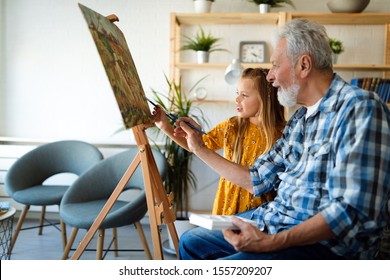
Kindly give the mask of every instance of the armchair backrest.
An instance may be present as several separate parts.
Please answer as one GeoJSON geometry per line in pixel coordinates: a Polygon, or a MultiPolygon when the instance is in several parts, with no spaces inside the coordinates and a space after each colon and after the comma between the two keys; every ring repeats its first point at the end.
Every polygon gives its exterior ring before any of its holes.
{"type": "Polygon", "coordinates": [[[11,167],[6,174],[5,183],[7,191],[11,196],[16,191],[36,185],[40,185],[51,176],[62,173],[72,173],[79,176],[94,165],[103,159],[103,155],[96,146],[82,141],[74,140],[64,140],[41,145],[25,154],[16,161],[11,167]]]}

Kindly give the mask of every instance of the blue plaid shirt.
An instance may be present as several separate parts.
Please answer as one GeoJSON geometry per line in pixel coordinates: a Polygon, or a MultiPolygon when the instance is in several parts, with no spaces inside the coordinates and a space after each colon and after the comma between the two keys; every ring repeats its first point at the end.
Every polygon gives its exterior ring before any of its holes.
{"type": "Polygon", "coordinates": [[[250,169],[255,195],[260,195],[274,188],[279,192],[274,201],[265,204],[254,211],[252,218],[258,221],[260,229],[265,229],[271,234],[291,228],[317,214],[321,213],[337,238],[321,242],[336,254],[354,258],[372,258],[378,246],[380,234],[388,218],[388,205],[390,189],[390,112],[386,104],[380,101],[377,95],[348,84],[335,74],[331,86],[315,111],[309,118],[305,118],[306,108],[302,107],[296,111],[287,124],[282,136],[276,143],[270,152],[257,159],[250,169]]]}

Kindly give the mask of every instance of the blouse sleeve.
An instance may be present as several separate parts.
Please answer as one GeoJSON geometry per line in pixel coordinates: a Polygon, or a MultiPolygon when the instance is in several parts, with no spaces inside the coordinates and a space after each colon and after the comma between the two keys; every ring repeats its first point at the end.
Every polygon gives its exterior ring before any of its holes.
{"type": "Polygon", "coordinates": [[[203,141],[208,148],[214,151],[221,150],[224,146],[225,133],[227,124],[227,119],[226,121],[222,122],[217,125],[212,129],[205,135],[202,136],[203,141]]]}

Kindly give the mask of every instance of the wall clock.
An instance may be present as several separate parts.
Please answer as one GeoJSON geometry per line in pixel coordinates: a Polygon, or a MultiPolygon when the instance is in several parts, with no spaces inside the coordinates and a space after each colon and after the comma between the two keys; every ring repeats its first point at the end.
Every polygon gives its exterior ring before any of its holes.
{"type": "Polygon", "coordinates": [[[240,58],[240,62],[245,63],[263,63],[265,62],[266,44],[265,42],[259,41],[244,41],[240,42],[240,48],[239,52],[240,58]]]}

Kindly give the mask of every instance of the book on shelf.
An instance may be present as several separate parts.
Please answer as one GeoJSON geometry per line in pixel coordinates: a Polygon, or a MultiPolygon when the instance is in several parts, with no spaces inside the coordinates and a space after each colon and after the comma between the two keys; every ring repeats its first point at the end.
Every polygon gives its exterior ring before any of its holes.
{"type": "Polygon", "coordinates": [[[378,95],[384,102],[389,103],[390,101],[390,79],[388,79],[377,77],[369,77],[365,78],[352,78],[351,80],[351,84],[359,87],[369,91],[376,92],[378,95]]]}
{"type": "MultiPolygon", "coordinates": [[[[238,228],[233,224],[232,220],[232,216],[224,215],[218,215],[198,214],[194,213],[190,215],[189,220],[190,223],[210,230],[220,230],[225,229],[238,230],[238,228]]],[[[255,226],[257,226],[257,223],[255,221],[247,219],[238,216],[234,216],[241,219],[242,220],[255,226]]]]}

